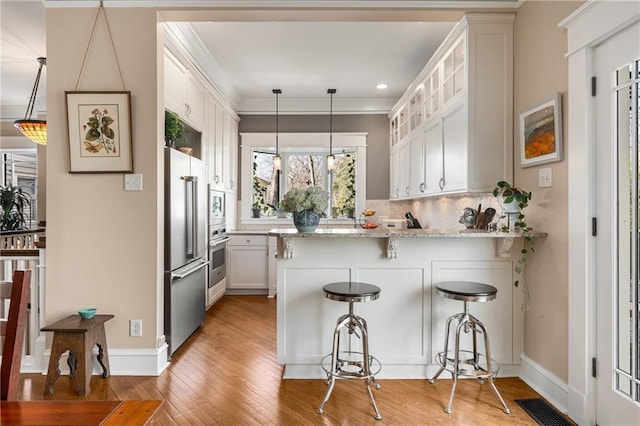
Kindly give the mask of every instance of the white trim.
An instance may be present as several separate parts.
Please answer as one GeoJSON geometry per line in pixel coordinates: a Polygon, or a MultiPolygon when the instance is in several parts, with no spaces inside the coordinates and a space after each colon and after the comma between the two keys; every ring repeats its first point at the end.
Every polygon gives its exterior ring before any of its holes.
{"type": "MultiPolygon", "coordinates": [[[[110,374],[114,376],[158,376],[169,366],[168,357],[168,345],[164,344],[157,349],[132,349],[108,348],[110,374]]],[[[98,349],[94,347],[92,361],[92,375],[102,375],[102,368],[98,363],[96,358],[98,349]]],[[[67,362],[68,355],[65,353],[61,358],[59,362],[59,367],[62,375],[69,375],[69,370],[67,362]]],[[[47,374],[48,367],[50,356],[50,349],[47,349],[44,354],[44,360],[42,374],[47,374]]]]}
{"type": "Polygon", "coordinates": [[[566,415],[567,412],[568,390],[568,385],[553,373],[545,369],[522,353],[520,368],[519,377],[532,388],[541,395],[558,410],[566,415]]]}
{"type": "Polygon", "coordinates": [[[579,424],[596,424],[595,403],[595,381],[591,376],[591,358],[595,356],[595,293],[595,270],[597,263],[594,238],[591,234],[591,218],[595,216],[596,209],[595,170],[595,138],[594,99],[590,94],[594,63],[593,51],[602,41],[640,19],[640,8],[637,2],[602,1],[598,0],[588,2],[564,20],[558,25],[567,29],[568,49],[568,138],[571,154],[568,158],[568,189],[571,196],[568,201],[569,232],[568,245],[568,394],[567,403],[568,415],[579,424]]]}
{"type": "MultiPolygon", "coordinates": [[[[172,8],[258,8],[268,9],[279,8],[289,8],[312,9],[320,8],[355,9],[371,8],[388,9],[489,9],[495,8],[504,9],[517,9],[525,0],[502,0],[481,2],[475,1],[451,1],[443,0],[439,1],[409,0],[395,1],[391,0],[381,1],[346,0],[108,0],[104,7],[123,7],[172,8]]],[[[99,6],[99,1],[95,0],[41,0],[46,8],[95,7],[99,6]]]]}

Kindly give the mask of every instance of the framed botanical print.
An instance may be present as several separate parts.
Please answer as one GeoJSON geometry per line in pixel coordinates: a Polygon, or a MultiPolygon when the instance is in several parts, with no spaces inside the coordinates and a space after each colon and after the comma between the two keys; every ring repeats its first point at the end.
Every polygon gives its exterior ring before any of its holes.
{"type": "Polygon", "coordinates": [[[66,96],[67,121],[69,146],[69,173],[129,173],[133,171],[130,92],[65,92],[66,96]]]}

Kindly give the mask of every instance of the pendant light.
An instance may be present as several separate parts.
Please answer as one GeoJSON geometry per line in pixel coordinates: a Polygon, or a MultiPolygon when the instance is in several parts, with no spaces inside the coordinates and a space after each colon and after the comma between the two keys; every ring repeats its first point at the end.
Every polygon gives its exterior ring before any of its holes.
{"type": "Polygon", "coordinates": [[[28,138],[37,144],[47,145],[47,123],[43,120],[32,120],[31,117],[35,102],[41,74],[42,68],[46,63],[46,58],[40,57],[36,59],[40,65],[37,74],[25,116],[24,120],[18,120],[14,121],[14,126],[18,129],[28,138]]]}
{"type": "Polygon", "coordinates": [[[278,102],[279,96],[282,92],[281,89],[274,89],[272,90],[276,97],[276,122],[275,127],[276,131],[275,132],[276,154],[273,159],[274,170],[281,170],[281,157],[279,154],[278,132],[279,116],[278,102]]]}
{"type": "Polygon", "coordinates": [[[333,111],[332,113],[333,96],[336,92],[336,89],[328,89],[327,92],[330,96],[331,99],[330,104],[330,124],[329,147],[329,153],[327,156],[327,168],[330,172],[333,170],[335,163],[335,157],[332,152],[332,141],[333,137],[332,130],[332,121],[333,111]]]}

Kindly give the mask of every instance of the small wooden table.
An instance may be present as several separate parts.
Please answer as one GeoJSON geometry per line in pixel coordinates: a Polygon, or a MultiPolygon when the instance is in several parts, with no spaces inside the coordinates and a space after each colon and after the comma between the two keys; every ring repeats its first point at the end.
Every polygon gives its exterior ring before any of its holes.
{"type": "Polygon", "coordinates": [[[91,319],[83,319],[78,315],[72,315],[54,323],[42,328],[41,331],[49,331],[54,333],[48,370],[44,391],[45,395],[53,395],[53,385],[60,375],[59,360],[64,352],[69,351],[68,363],[70,370],[70,377],[75,378],[77,392],[81,395],[88,395],[90,391],[90,383],[92,372],[91,358],[93,346],[98,345],[97,359],[103,370],[102,378],[106,378],[109,374],[109,364],[104,323],[115,316],[110,314],[96,315],[91,319]]]}
{"type": "Polygon", "coordinates": [[[0,401],[0,425],[63,425],[67,426],[78,425],[122,425],[133,426],[149,424],[160,411],[165,401],[159,400],[94,401],[55,401],[0,401]]]}

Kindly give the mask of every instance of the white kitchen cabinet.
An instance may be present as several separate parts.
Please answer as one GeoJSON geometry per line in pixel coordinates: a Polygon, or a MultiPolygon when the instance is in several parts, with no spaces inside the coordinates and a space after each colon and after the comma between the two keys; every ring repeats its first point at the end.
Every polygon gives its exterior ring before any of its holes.
{"type": "Polygon", "coordinates": [[[399,172],[399,198],[407,198],[410,194],[410,169],[409,165],[411,152],[410,147],[410,140],[405,140],[400,143],[399,150],[399,165],[400,163],[399,172]]]}
{"type": "Polygon", "coordinates": [[[424,133],[421,127],[411,134],[409,145],[410,156],[409,165],[409,196],[423,195],[426,191],[425,172],[425,166],[424,133]]]}
{"type": "Polygon", "coordinates": [[[237,150],[238,124],[229,112],[225,110],[224,118],[223,141],[223,160],[224,166],[222,174],[223,176],[223,183],[225,190],[235,190],[237,178],[236,176],[237,166],[237,150]]]}
{"type": "Polygon", "coordinates": [[[252,235],[243,234],[239,235],[232,235],[227,247],[228,260],[227,279],[227,294],[266,294],[269,288],[268,247],[268,237],[265,235],[252,235]]]}
{"type": "MultiPolygon", "coordinates": [[[[469,13],[457,24],[438,50],[390,113],[390,128],[400,124],[407,111],[416,108],[416,89],[423,88],[424,120],[421,124],[425,138],[423,156],[426,179],[424,192],[411,189],[408,198],[456,193],[490,192],[497,181],[512,179],[513,122],[513,14],[495,14],[469,13]],[[438,148],[438,135],[441,143],[438,148]]],[[[397,170],[415,167],[413,154],[407,163],[400,154],[397,170]]],[[[400,126],[399,137],[402,144],[402,131],[400,126]]]]}
{"type": "Polygon", "coordinates": [[[391,148],[390,155],[390,199],[398,199],[400,196],[400,181],[399,179],[400,169],[399,148],[397,144],[391,148]]]}
{"type": "Polygon", "coordinates": [[[196,76],[191,73],[176,57],[169,52],[165,50],[164,63],[164,97],[165,107],[176,114],[194,128],[201,131],[205,129],[205,103],[206,91],[203,85],[196,76]]]}
{"type": "Polygon", "coordinates": [[[278,255],[277,250],[277,237],[268,237],[268,272],[269,288],[268,297],[275,297],[277,292],[277,259],[278,255]]]}

